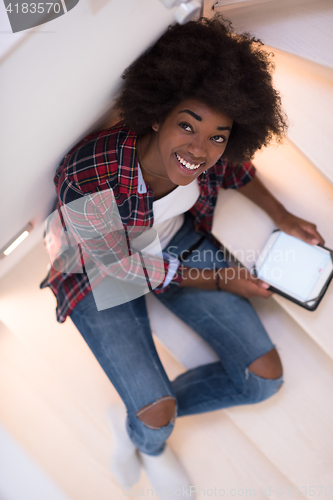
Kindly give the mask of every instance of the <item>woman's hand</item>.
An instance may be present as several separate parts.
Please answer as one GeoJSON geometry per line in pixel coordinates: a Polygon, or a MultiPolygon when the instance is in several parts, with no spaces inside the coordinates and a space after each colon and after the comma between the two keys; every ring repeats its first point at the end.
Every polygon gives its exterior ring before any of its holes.
{"type": "Polygon", "coordinates": [[[237,266],[233,267],[227,268],[219,270],[220,277],[219,284],[220,289],[232,293],[248,298],[256,296],[267,298],[271,296],[274,293],[266,289],[270,286],[268,284],[259,279],[254,277],[247,269],[237,266]]]}
{"type": "Polygon", "coordinates": [[[251,275],[251,273],[246,269],[238,266],[219,269],[200,269],[187,267],[183,266],[183,279],[180,285],[182,287],[190,287],[201,288],[209,290],[216,290],[217,274],[219,272],[219,286],[220,290],[232,293],[248,298],[256,296],[267,298],[271,296],[273,293],[267,290],[269,285],[251,275]]]}
{"type": "Polygon", "coordinates": [[[285,233],[300,239],[304,241],[309,244],[315,245],[319,243],[323,245],[325,242],[324,240],[317,230],[315,224],[309,222],[297,217],[290,213],[286,211],[284,215],[279,219],[275,221],[281,231],[285,232],[285,233]]]}

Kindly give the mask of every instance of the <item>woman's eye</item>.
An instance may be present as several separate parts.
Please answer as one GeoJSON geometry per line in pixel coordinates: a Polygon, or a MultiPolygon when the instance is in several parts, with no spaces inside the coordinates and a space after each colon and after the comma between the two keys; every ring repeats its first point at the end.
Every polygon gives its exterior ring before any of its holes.
{"type": "Polygon", "coordinates": [[[221,143],[222,143],[226,141],[225,137],[221,136],[215,136],[211,138],[216,142],[221,143]]]}
{"type": "Polygon", "coordinates": [[[185,123],[181,123],[179,124],[184,130],[188,131],[192,131],[192,127],[189,124],[185,123]]]}

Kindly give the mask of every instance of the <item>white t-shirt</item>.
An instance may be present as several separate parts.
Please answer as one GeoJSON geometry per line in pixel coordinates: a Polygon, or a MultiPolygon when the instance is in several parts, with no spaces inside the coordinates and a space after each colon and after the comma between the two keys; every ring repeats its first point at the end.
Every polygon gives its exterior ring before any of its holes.
{"type": "Polygon", "coordinates": [[[166,247],[173,237],[181,227],[184,221],[184,213],[190,209],[196,202],[199,197],[200,191],[196,178],[193,182],[185,186],[178,186],[171,192],[158,200],[153,202],[154,222],[153,226],[156,230],[158,234],[162,249],[166,247]]]}
{"type": "MultiPolygon", "coordinates": [[[[144,248],[144,252],[153,255],[158,255],[162,257],[162,249],[166,247],[173,237],[181,227],[184,221],[184,213],[190,209],[196,202],[200,195],[200,191],[197,179],[185,186],[178,186],[167,195],[153,202],[153,206],[154,220],[153,227],[156,231],[158,236],[148,245],[144,243],[147,238],[147,232],[136,238],[131,241],[131,246],[134,250],[136,246],[144,248]]],[[[168,256],[170,263],[168,275],[164,283],[164,287],[168,285],[176,271],[178,267],[179,263],[178,259],[174,259],[171,266],[172,257],[168,256]]],[[[139,165],[139,192],[146,192],[147,190],[142,174],[141,170],[139,165]]]]}
{"type": "MultiPolygon", "coordinates": [[[[153,202],[153,207],[154,219],[153,228],[158,232],[158,238],[148,246],[144,245],[146,252],[152,255],[156,255],[161,253],[161,249],[165,248],[183,224],[184,218],[184,213],[190,209],[196,202],[201,192],[196,178],[193,182],[185,186],[178,186],[168,194],[153,202]]],[[[140,167],[138,165],[138,182],[139,192],[146,192],[147,190],[140,167]]],[[[132,240],[132,245],[139,241],[142,246],[141,240],[145,236],[143,235],[132,240]]]]}

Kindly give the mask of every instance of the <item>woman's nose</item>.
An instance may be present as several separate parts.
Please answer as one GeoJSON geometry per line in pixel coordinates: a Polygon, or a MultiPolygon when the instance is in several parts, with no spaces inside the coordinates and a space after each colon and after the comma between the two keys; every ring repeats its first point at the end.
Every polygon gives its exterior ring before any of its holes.
{"type": "Polygon", "coordinates": [[[207,149],[204,141],[202,138],[193,136],[192,140],[188,146],[188,151],[191,155],[192,157],[197,159],[197,160],[201,161],[205,160],[207,152],[207,149]]]}

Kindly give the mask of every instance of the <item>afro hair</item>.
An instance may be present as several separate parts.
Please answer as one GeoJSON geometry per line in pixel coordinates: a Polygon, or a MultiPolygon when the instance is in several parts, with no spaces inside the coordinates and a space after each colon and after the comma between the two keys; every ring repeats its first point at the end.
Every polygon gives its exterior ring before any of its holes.
{"type": "Polygon", "coordinates": [[[143,135],[151,131],[152,124],[163,121],[175,106],[186,99],[193,98],[202,102],[213,110],[222,112],[234,120],[232,130],[224,155],[231,162],[237,163],[251,159],[256,151],[269,143],[274,138],[279,142],[287,130],[287,119],[281,107],[281,97],[272,85],[272,74],[274,67],[271,54],[264,50],[262,42],[246,33],[236,35],[230,23],[221,16],[216,16],[210,20],[203,17],[196,21],[191,21],[184,25],[171,25],[155,44],[146,51],[126,69],[123,75],[124,84],[120,94],[116,100],[116,106],[125,124],[139,135],[143,135]]]}

